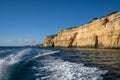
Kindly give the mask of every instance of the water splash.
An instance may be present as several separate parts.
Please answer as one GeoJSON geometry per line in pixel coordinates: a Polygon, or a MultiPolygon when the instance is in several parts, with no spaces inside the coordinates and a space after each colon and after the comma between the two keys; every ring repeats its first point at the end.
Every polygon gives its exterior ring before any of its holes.
{"type": "MultiPolygon", "coordinates": [[[[51,73],[50,75],[44,76],[40,78],[37,77],[37,80],[46,80],[44,79],[51,80],[100,80],[104,79],[100,76],[103,74],[105,74],[108,72],[105,70],[100,70],[99,68],[93,67],[87,67],[83,65],[85,64],[80,63],[80,64],[69,62],[58,59],[48,59],[50,60],[46,60],[44,63],[44,67],[38,67],[40,68],[35,67],[33,67],[38,69],[36,70],[43,70],[50,71],[51,73]]],[[[37,73],[34,75],[38,76],[41,74],[37,73]]]]}
{"type": "Polygon", "coordinates": [[[23,49],[23,50],[18,52],[15,54],[11,54],[6,57],[2,59],[0,59],[0,80],[1,80],[5,79],[4,75],[7,76],[7,72],[8,74],[7,70],[9,66],[14,64],[20,61],[22,56],[26,55],[24,54],[30,54],[28,53],[32,50],[30,49],[23,49]]]}

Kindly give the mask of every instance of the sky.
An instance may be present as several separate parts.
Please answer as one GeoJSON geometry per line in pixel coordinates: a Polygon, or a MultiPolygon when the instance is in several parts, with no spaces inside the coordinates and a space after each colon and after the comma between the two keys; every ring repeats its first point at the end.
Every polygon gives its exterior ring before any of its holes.
{"type": "Polygon", "coordinates": [[[56,34],[61,30],[71,27],[80,25],[85,24],[92,20],[94,18],[99,18],[102,16],[104,16],[114,11],[120,11],[120,0],[0,0],[0,46],[17,46],[30,45],[42,43],[45,38],[47,35],[56,34]]]}

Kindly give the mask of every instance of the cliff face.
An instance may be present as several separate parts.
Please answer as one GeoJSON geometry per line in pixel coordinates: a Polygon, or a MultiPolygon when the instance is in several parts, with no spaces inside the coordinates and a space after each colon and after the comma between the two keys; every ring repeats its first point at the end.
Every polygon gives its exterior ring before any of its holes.
{"type": "Polygon", "coordinates": [[[65,30],[60,31],[57,36],[51,37],[47,37],[44,41],[43,46],[48,47],[85,47],[90,48],[88,47],[93,48],[120,48],[120,12],[116,12],[118,13],[114,13],[105,17],[103,17],[100,19],[96,19],[91,22],[91,23],[86,24],[82,26],[76,27],[78,28],[73,28],[65,30]]]}
{"type": "Polygon", "coordinates": [[[45,40],[44,41],[43,46],[46,47],[54,47],[54,37],[56,36],[47,36],[45,40]]]}

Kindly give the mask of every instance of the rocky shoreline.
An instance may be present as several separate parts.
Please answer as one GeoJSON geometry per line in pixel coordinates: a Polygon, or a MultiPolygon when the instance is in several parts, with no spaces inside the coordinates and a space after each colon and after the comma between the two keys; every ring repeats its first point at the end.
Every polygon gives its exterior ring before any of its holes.
{"type": "Polygon", "coordinates": [[[47,36],[43,43],[43,46],[46,47],[71,47],[88,48],[105,48],[112,49],[116,48],[120,49],[120,12],[114,12],[110,14],[99,19],[98,18],[94,18],[92,22],[90,22],[87,24],[80,26],[78,26],[73,28],[65,29],[67,30],[62,30],[56,35],[47,36]]]}

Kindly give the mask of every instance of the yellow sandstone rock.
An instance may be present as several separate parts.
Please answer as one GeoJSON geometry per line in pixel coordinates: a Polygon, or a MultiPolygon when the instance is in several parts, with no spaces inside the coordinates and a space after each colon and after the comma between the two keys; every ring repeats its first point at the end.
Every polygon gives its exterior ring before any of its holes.
{"type": "Polygon", "coordinates": [[[110,15],[103,17],[99,19],[95,19],[91,22],[82,26],[77,26],[79,27],[63,30],[58,33],[59,34],[51,37],[51,36],[46,37],[46,38],[43,43],[43,46],[46,47],[80,47],[84,48],[82,47],[91,48],[120,48],[120,12],[115,12],[117,13],[114,13],[110,15]]]}

